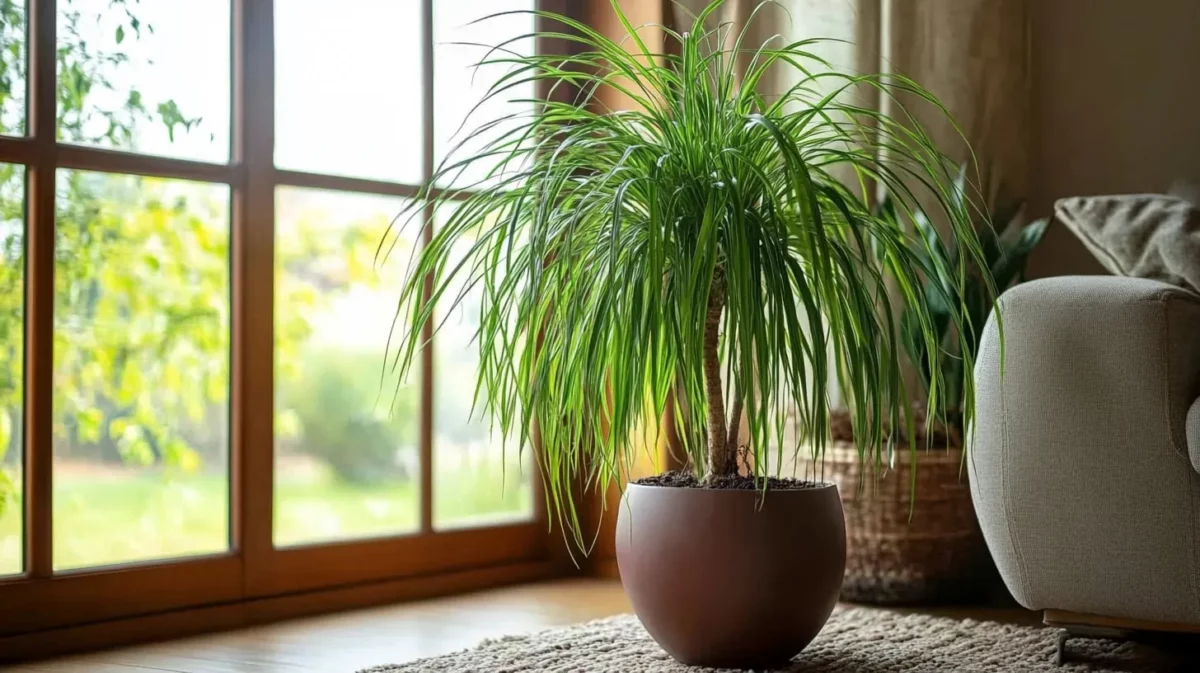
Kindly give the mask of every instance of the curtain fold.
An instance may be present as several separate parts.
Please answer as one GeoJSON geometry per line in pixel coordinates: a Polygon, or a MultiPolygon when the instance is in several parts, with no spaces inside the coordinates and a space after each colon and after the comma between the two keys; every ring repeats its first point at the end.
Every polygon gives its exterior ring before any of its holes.
{"type": "MultiPolygon", "coordinates": [[[[866,87],[852,91],[854,104],[887,112],[898,120],[906,117],[900,106],[922,124],[943,153],[955,162],[968,164],[970,181],[979,189],[986,209],[1025,200],[1029,190],[1031,113],[1030,38],[1029,0],[728,0],[704,27],[726,33],[725,48],[731,48],[737,35],[746,31],[743,49],[755,49],[769,39],[784,44],[811,38],[830,38],[812,49],[837,69],[850,73],[897,73],[916,81],[941,101],[954,123],[929,105],[901,97],[895,102],[866,87]]],[[[663,0],[664,18],[680,31],[689,29],[710,0],[663,0]]],[[[794,71],[780,67],[761,80],[760,91],[765,97],[783,92],[798,80],[794,71]]],[[[915,371],[908,367],[905,376],[911,400],[923,400],[925,395],[915,371]]],[[[831,389],[831,402],[841,404],[839,393],[831,389]]],[[[740,65],[745,70],[750,56],[743,56],[740,65]]],[[[850,173],[837,178],[852,180],[850,173]]]]}
{"type": "MultiPolygon", "coordinates": [[[[756,47],[767,40],[792,41],[811,38],[831,38],[840,42],[822,42],[816,51],[839,69],[861,73],[896,72],[917,81],[941,100],[961,129],[962,135],[945,118],[923,105],[912,105],[911,112],[927,129],[943,151],[957,162],[971,162],[970,148],[980,169],[974,179],[989,202],[1023,199],[1028,191],[1030,115],[1029,29],[1028,0],[781,0],[765,3],[760,0],[728,0],[706,27],[711,30],[725,23],[735,34],[746,28],[746,45],[756,47]]],[[[688,28],[709,0],[665,0],[672,11],[667,16],[679,30],[688,28]]],[[[794,76],[782,68],[764,79],[760,87],[765,95],[786,90],[794,76]]],[[[887,108],[891,103],[877,98],[856,100],[858,104],[887,108]]]]}
{"type": "MultiPolygon", "coordinates": [[[[979,165],[978,183],[990,204],[1025,198],[1028,191],[1031,117],[1029,50],[1030,31],[1026,0],[893,0],[886,2],[888,30],[884,42],[888,70],[902,73],[922,84],[943,102],[959,125],[979,165]]],[[[928,113],[922,121],[944,152],[958,161],[969,161],[967,145],[945,119],[928,113]]]]}

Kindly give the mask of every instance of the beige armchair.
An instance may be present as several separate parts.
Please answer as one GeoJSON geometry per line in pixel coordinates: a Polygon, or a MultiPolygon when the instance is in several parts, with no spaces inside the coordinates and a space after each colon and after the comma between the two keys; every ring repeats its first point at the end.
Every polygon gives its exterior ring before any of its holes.
{"type": "Polygon", "coordinates": [[[1097,276],[1044,279],[1019,285],[1000,298],[1005,340],[1002,349],[994,316],[989,321],[976,365],[977,415],[973,434],[968,433],[971,493],[987,543],[1011,594],[1026,608],[1044,610],[1047,623],[1128,629],[1200,631],[1200,295],[1151,280],[1097,276]]]}

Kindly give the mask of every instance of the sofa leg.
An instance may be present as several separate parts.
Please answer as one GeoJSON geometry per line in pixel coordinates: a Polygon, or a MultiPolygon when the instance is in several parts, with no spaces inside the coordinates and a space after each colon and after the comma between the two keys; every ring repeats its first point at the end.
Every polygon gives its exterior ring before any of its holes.
{"type": "Polygon", "coordinates": [[[1073,624],[1071,625],[1059,625],[1056,648],[1055,664],[1061,666],[1066,663],[1068,655],[1067,644],[1068,640],[1074,638],[1088,638],[1126,640],[1132,635],[1131,631],[1105,627],[1098,627],[1085,625],[1073,624]]]}
{"type": "MultiPolygon", "coordinates": [[[[1194,670],[1195,666],[1179,668],[1178,664],[1185,661],[1192,662],[1200,640],[1200,625],[1115,618],[1056,610],[1045,610],[1042,622],[1058,629],[1056,646],[1055,663],[1060,666],[1067,662],[1070,655],[1067,645],[1069,640],[1084,638],[1097,638],[1117,640],[1136,640],[1142,657],[1158,662],[1164,670],[1194,670]]],[[[1156,666],[1145,670],[1160,670],[1156,666]]]]}

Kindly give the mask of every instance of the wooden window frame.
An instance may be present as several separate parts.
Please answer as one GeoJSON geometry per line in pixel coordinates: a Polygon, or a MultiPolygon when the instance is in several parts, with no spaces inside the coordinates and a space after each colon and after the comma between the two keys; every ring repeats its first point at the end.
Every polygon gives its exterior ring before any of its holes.
{"type": "MultiPolygon", "coordinates": [[[[274,260],[276,187],[322,188],[345,193],[412,197],[418,186],[280,169],[274,167],[274,0],[231,0],[232,155],[226,164],[217,164],[57,143],[55,109],[57,0],[27,0],[28,128],[26,137],[0,137],[0,161],[26,167],[26,266],[24,512],[24,574],[0,579],[0,642],[37,632],[190,609],[255,602],[307,592],[353,589],[366,583],[444,577],[513,565],[527,579],[533,562],[555,575],[564,568],[561,535],[550,535],[538,478],[534,478],[533,520],[484,527],[435,530],[432,519],[433,358],[429,347],[422,354],[419,448],[421,489],[420,529],[413,534],[278,548],[273,545],[274,381],[274,260]],[[62,168],[210,182],[229,186],[232,194],[230,259],[232,316],[230,355],[230,549],[222,554],[58,572],[53,570],[53,477],[52,406],[55,213],[55,173],[62,168]]],[[[422,0],[424,180],[434,172],[433,0],[422,0]]],[[[578,15],[582,3],[570,0],[538,0],[539,8],[578,15]]],[[[427,212],[422,242],[432,237],[431,213],[427,212]]],[[[544,41],[537,46],[543,52],[566,47],[544,41]]]]}

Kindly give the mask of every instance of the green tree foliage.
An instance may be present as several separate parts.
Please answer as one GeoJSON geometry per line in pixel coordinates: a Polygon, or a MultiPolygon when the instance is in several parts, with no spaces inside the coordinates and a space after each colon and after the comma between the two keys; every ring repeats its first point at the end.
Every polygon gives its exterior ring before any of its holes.
{"type": "Polygon", "coordinates": [[[16,444],[16,425],[20,419],[15,417],[19,410],[23,364],[22,352],[23,334],[22,306],[24,254],[20,231],[23,214],[21,181],[17,167],[0,163],[0,515],[2,515],[14,491],[14,486],[3,468],[11,447],[16,444]]]}
{"type": "Polygon", "coordinates": [[[415,426],[410,420],[416,412],[416,401],[411,394],[400,395],[389,414],[388,404],[375,404],[380,395],[379,382],[380,363],[378,355],[370,353],[347,353],[326,350],[309,353],[306,364],[305,385],[289,387],[281,392],[281,402],[294,414],[302,430],[303,450],[308,454],[321,459],[343,480],[357,484],[381,484],[415,476],[407,472],[413,466],[397,464],[393,456],[397,440],[411,446],[416,444],[415,426]]]}
{"type": "MultiPolygon", "coordinates": [[[[177,127],[189,131],[203,120],[184,116],[175,101],[169,100],[148,103],[139,90],[132,89],[127,92],[118,88],[110,78],[115,71],[130,62],[130,56],[120,48],[128,33],[140,39],[143,25],[132,12],[126,0],[109,0],[109,12],[115,15],[124,14],[125,21],[116,27],[115,42],[117,49],[108,50],[89,43],[81,31],[81,25],[86,21],[96,21],[99,17],[68,5],[59,10],[59,28],[57,56],[57,132],[59,139],[67,142],[93,144],[120,149],[135,149],[136,130],[141,123],[163,123],[173,143],[177,127]],[[123,104],[114,106],[96,104],[95,98],[116,99],[124,98],[123,104]],[[110,96],[97,96],[102,93],[114,94],[110,96]]],[[[146,29],[152,33],[154,26],[147,24],[146,29]]]]}
{"type": "MultiPolygon", "coordinates": [[[[55,312],[54,434],[57,453],[188,471],[200,469],[207,458],[220,465],[225,457],[230,335],[229,201],[227,188],[148,178],[59,171],[57,189],[55,312]]],[[[67,3],[59,20],[57,115],[59,141],[135,151],[139,128],[148,124],[164,124],[173,142],[181,134],[204,131],[202,119],[190,117],[172,100],[149,100],[138,90],[118,91],[111,75],[131,59],[121,48],[154,29],[136,17],[136,3],[112,0],[108,10],[123,17],[111,49],[97,48],[80,29],[89,18],[67,3]],[[123,101],[112,107],[99,101],[123,101]]],[[[277,312],[288,317],[276,326],[276,362],[284,388],[306,380],[302,352],[320,309],[351,284],[375,282],[370,259],[389,222],[383,217],[338,230],[304,218],[277,247],[277,273],[290,275],[276,296],[277,312]],[[327,260],[323,268],[314,269],[313,260],[327,260]]],[[[23,167],[0,164],[0,390],[0,466],[13,464],[21,441],[23,298],[23,167]]],[[[0,0],[0,135],[24,134],[26,63],[25,6],[19,0],[0,0]]],[[[280,434],[286,438],[310,433],[320,418],[317,406],[306,416],[282,404],[280,434]]],[[[16,489],[0,470],[0,515],[16,489]]],[[[394,430],[394,423],[375,420],[394,430]]]]}
{"type": "Polygon", "coordinates": [[[26,69],[25,52],[25,6],[17,0],[0,0],[0,133],[8,135],[19,135],[24,133],[24,121],[23,117],[26,69]]]}
{"type": "Polygon", "coordinates": [[[180,431],[182,422],[203,423],[211,406],[223,403],[227,394],[227,357],[229,325],[227,216],[224,202],[199,202],[176,184],[128,177],[69,172],[60,174],[55,275],[55,437],[68,446],[95,457],[93,447],[116,451],[125,462],[145,466],[156,462],[191,470],[200,462],[180,431]]]}
{"type": "MultiPolygon", "coordinates": [[[[20,167],[0,163],[0,516],[11,502],[15,487],[12,480],[2,467],[13,460],[13,447],[17,445],[23,363],[23,319],[22,302],[24,287],[23,269],[24,261],[22,233],[23,211],[23,171],[20,167]]],[[[25,61],[25,7],[14,0],[0,0],[0,135],[19,135],[24,133],[25,61]]]]}

